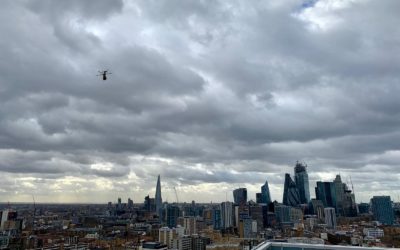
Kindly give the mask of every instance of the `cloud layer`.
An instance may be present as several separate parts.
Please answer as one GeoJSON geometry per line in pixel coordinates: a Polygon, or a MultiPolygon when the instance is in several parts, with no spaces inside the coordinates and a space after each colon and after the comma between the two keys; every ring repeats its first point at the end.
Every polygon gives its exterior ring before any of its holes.
{"type": "Polygon", "coordinates": [[[332,180],[338,172],[347,181],[351,175],[355,189],[357,201],[368,201],[371,195],[387,194],[396,199],[399,189],[400,133],[399,64],[400,42],[398,1],[323,0],[315,1],[286,0],[249,3],[242,1],[131,1],[99,0],[93,1],[10,1],[4,2],[0,12],[0,52],[0,171],[3,177],[0,187],[1,201],[30,201],[33,193],[38,201],[77,202],[103,202],[130,197],[140,203],[147,194],[154,195],[156,176],[161,173],[164,200],[174,201],[173,187],[177,188],[181,200],[189,201],[195,197],[198,202],[223,201],[238,186],[247,187],[253,200],[265,180],[269,181],[273,199],[281,201],[284,172],[292,173],[295,160],[305,161],[309,167],[311,191],[318,180],[332,180]],[[113,73],[106,82],[96,76],[97,70],[109,69],[113,73]]]}

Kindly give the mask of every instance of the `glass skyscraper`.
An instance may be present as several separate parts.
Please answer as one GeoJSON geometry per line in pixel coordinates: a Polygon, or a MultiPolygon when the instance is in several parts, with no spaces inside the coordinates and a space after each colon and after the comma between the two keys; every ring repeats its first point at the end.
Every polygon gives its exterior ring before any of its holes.
{"type": "Polygon", "coordinates": [[[283,204],[289,206],[297,206],[302,203],[300,203],[300,198],[299,191],[297,187],[295,182],[293,181],[288,173],[286,173],[285,176],[284,190],[283,197],[283,204]]]}
{"type": "Polygon", "coordinates": [[[325,208],[326,207],[333,207],[337,212],[337,207],[336,190],[334,182],[324,182],[318,181],[317,183],[317,187],[315,188],[316,196],[317,200],[321,200],[325,208]]]}
{"type": "Polygon", "coordinates": [[[233,226],[233,203],[229,202],[222,202],[220,206],[221,216],[221,225],[223,229],[225,229],[233,226]]]}
{"type": "Polygon", "coordinates": [[[238,188],[233,191],[234,203],[238,205],[243,205],[247,203],[247,189],[245,188],[238,188]]]}
{"type": "Polygon", "coordinates": [[[301,204],[306,204],[310,201],[309,180],[307,170],[307,165],[297,162],[296,163],[294,170],[294,176],[296,185],[299,192],[300,200],[301,204]]]}
{"type": "Polygon", "coordinates": [[[267,179],[265,183],[262,187],[261,185],[261,203],[263,203],[267,204],[272,202],[271,199],[269,188],[268,182],[267,179]]]}
{"type": "Polygon", "coordinates": [[[390,196],[374,196],[371,200],[371,206],[373,214],[375,219],[383,224],[389,225],[393,225],[394,221],[394,213],[390,196]]]}
{"type": "Polygon", "coordinates": [[[162,201],[161,190],[160,175],[158,175],[156,190],[155,196],[155,200],[156,212],[159,217],[160,218],[161,218],[162,212],[162,201]]]}

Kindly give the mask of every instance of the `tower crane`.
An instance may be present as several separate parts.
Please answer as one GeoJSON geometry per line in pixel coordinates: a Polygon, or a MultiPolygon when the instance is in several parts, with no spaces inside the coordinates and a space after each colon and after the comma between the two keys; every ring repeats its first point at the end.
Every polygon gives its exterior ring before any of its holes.
{"type": "Polygon", "coordinates": [[[176,188],[174,185],[174,190],[176,198],[176,201],[178,205],[179,201],[176,188]]]}

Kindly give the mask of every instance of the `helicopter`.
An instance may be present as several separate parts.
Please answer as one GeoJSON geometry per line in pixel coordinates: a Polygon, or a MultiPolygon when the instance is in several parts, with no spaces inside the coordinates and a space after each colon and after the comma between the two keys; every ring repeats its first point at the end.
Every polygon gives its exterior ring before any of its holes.
{"type": "Polygon", "coordinates": [[[96,76],[102,76],[103,81],[104,80],[107,80],[107,75],[113,74],[110,72],[107,71],[109,70],[104,70],[102,71],[97,71],[100,73],[96,76]]]}

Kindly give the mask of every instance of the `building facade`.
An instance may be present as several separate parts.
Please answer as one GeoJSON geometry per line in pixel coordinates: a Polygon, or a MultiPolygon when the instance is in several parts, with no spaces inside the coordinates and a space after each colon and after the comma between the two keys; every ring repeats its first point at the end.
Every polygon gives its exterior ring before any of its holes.
{"type": "Polygon", "coordinates": [[[307,165],[297,162],[294,169],[294,176],[296,185],[299,192],[300,203],[302,204],[306,204],[310,201],[309,180],[307,170],[307,165]]]}
{"type": "Polygon", "coordinates": [[[264,185],[261,186],[261,203],[263,203],[267,204],[272,202],[270,193],[268,181],[266,180],[264,185]]]}
{"type": "Polygon", "coordinates": [[[298,206],[300,203],[301,205],[299,192],[295,182],[293,181],[288,173],[286,173],[285,176],[284,190],[283,197],[283,204],[289,206],[298,206]]]}
{"type": "Polygon", "coordinates": [[[234,203],[238,205],[243,205],[247,203],[247,189],[245,188],[237,188],[239,189],[235,189],[233,192],[234,203]]]}
{"type": "Polygon", "coordinates": [[[394,213],[390,196],[374,196],[371,200],[371,206],[373,215],[375,219],[376,220],[383,224],[388,225],[393,225],[394,221],[394,213]]]}

